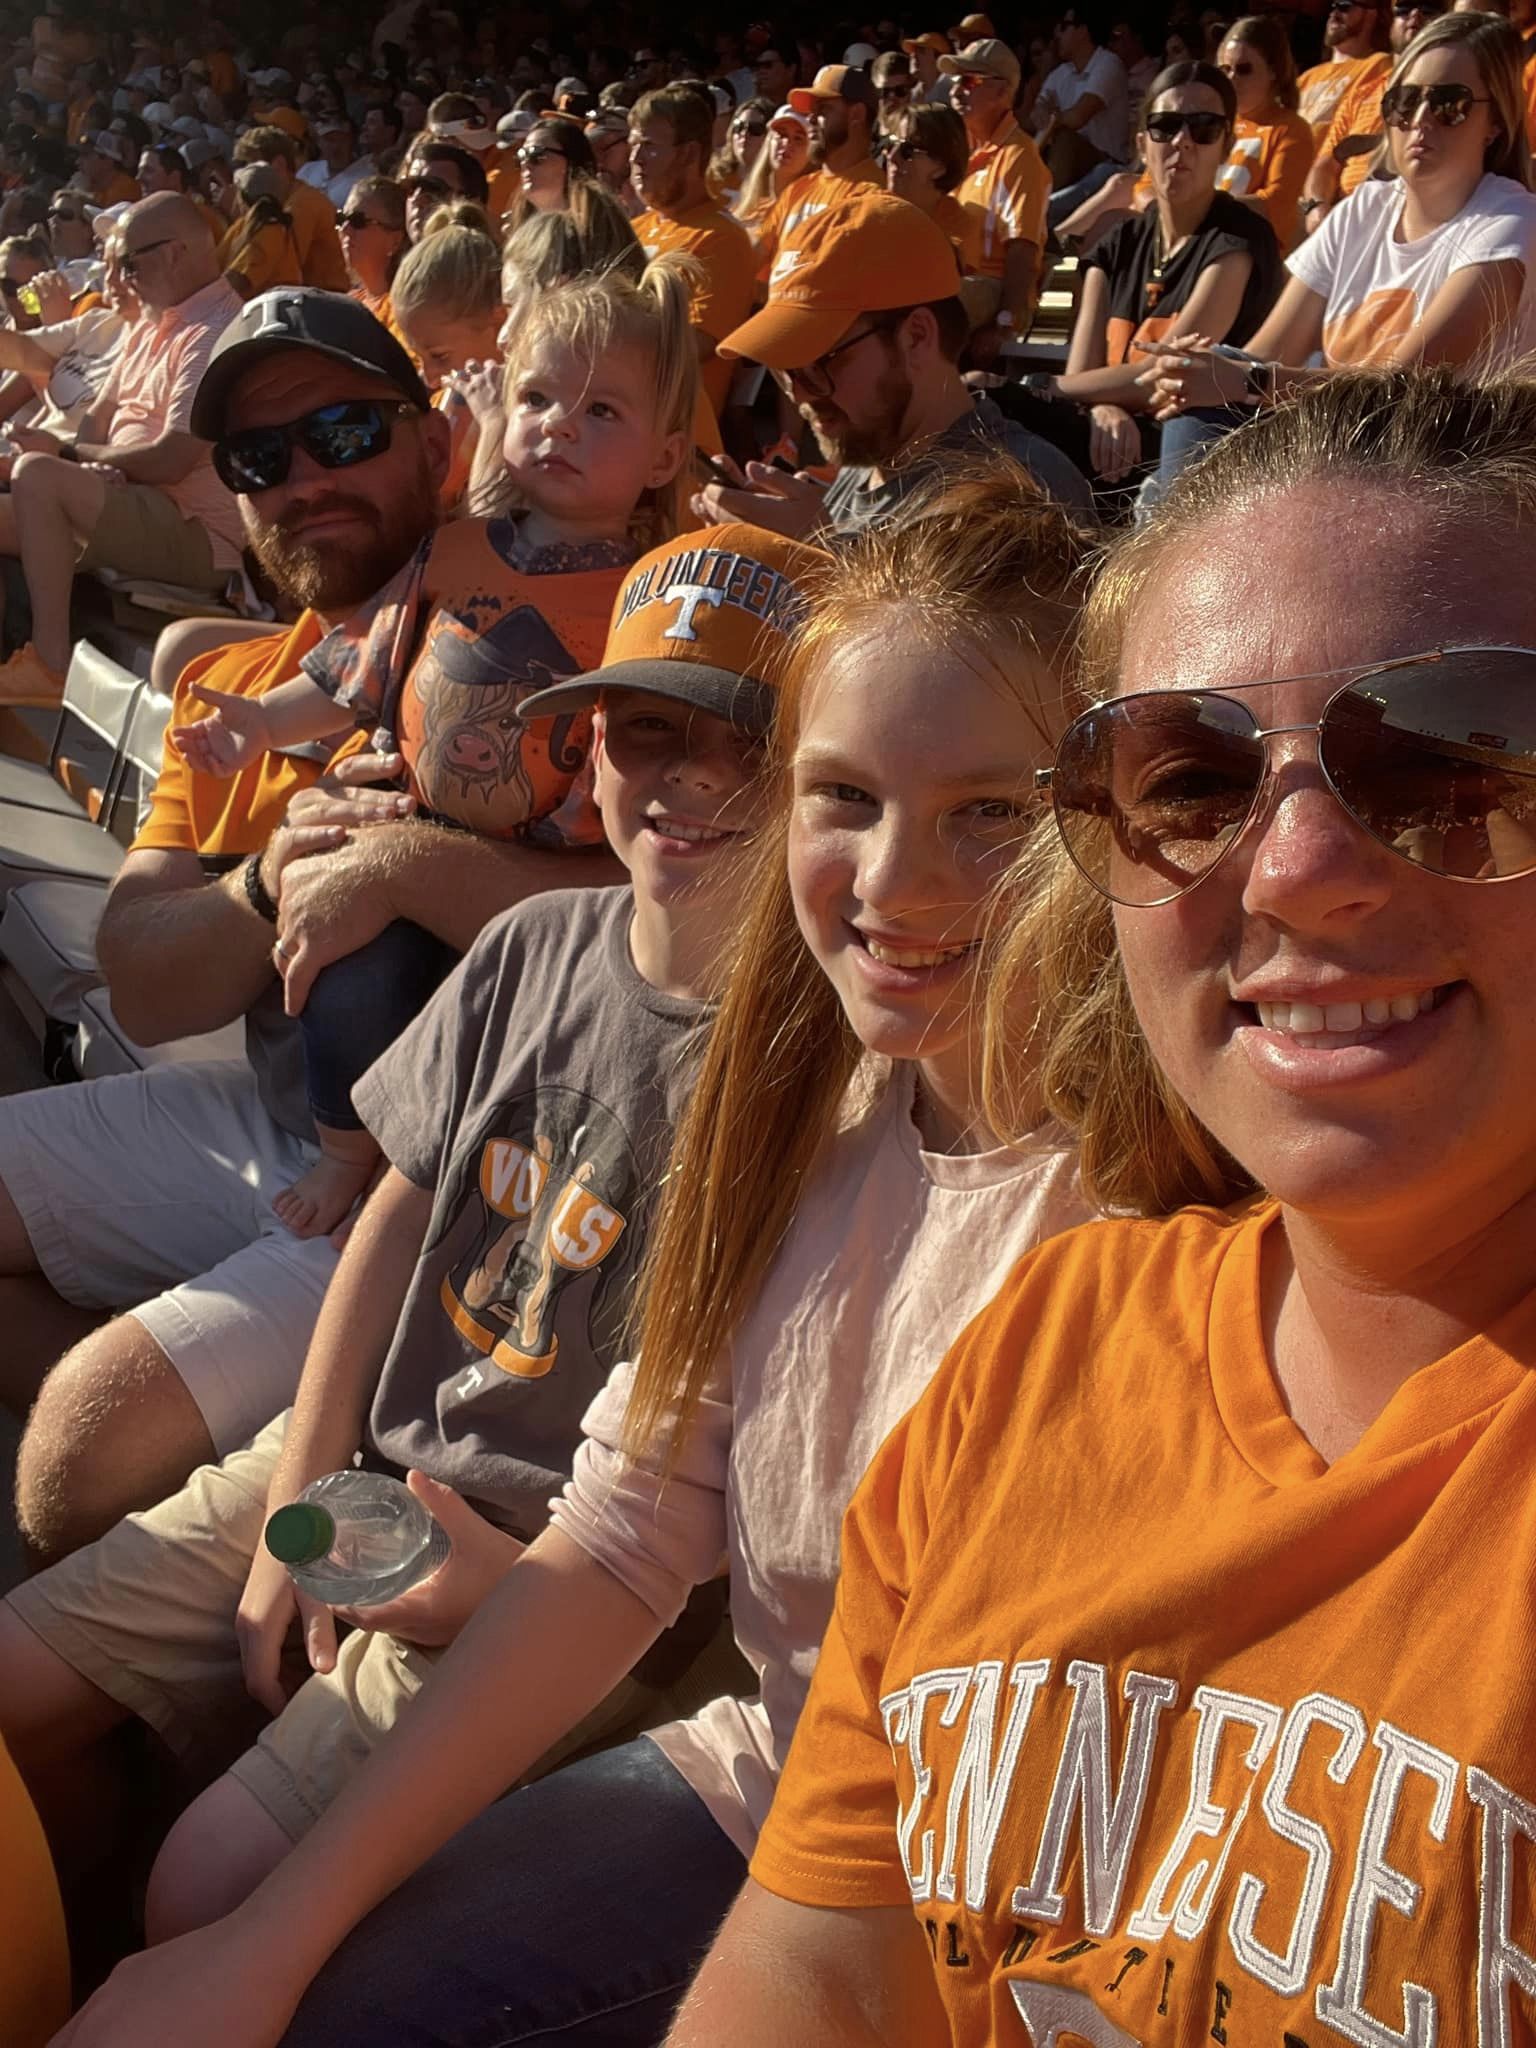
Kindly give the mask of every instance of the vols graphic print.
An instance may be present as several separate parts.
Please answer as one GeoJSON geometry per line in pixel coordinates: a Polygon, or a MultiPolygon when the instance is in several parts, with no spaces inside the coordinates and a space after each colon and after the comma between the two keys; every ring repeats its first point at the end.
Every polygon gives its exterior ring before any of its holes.
{"type": "MultiPolygon", "coordinates": [[[[452,1259],[439,1284],[439,1302],[460,1335],[499,1372],[519,1381],[543,1378],[557,1367],[563,1340],[585,1360],[609,1361],[616,1350],[623,1286],[640,1239],[628,1229],[643,1193],[638,1163],[620,1121],[597,1101],[579,1091],[547,1088],[512,1099],[498,1112],[494,1128],[455,1162],[460,1181],[443,1233],[452,1259]]],[[[486,1380],[473,1369],[444,1392],[448,1405],[477,1398],[486,1380]]]]}

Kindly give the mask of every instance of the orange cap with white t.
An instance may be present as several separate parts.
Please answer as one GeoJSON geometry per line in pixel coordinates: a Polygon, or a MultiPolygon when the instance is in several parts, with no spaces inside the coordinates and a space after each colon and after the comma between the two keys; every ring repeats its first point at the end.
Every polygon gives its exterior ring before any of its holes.
{"type": "Polygon", "coordinates": [[[871,188],[858,188],[820,209],[808,209],[783,237],[771,269],[765,307],[716,344],[721,357],[742,357],[785,371],[804,368],[836,345],[860,316],[941,302],[960,294],[960,275],[953,244],[932,218],[907,201],[871,188]]]}
{"type": "Polygon", "coordinates": [[[524,720],[590,708],[614,690],[632,689],[688,702],[759,736],[771,727],[777,694],[814,577],[829,561],[824,551],[740,521],[691,532],[642,557],[629,571],[619,592],[600,669],[541,689],[520,702],[518,715],[524,720]]]}

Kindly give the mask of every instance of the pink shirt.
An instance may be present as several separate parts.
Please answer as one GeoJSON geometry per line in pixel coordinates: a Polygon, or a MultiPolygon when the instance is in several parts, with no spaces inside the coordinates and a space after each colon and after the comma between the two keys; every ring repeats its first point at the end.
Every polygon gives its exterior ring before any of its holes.
{"type": "MultiPolygon", "coordinates": [[[[220,334],[243,305],[239,296],[223,276],[156,318],[143,318],[132,328],[102,400],[111,408],[107,441],[118,446],[146,445],[170,431],[188,432],[194,395],[220,334]]],[[[217,478],[209,454],[202,455],[185,479],[162,487],[185,517],[207,528],[216,564],[239,562],[243,536],[235,498],[217,478]]]]}

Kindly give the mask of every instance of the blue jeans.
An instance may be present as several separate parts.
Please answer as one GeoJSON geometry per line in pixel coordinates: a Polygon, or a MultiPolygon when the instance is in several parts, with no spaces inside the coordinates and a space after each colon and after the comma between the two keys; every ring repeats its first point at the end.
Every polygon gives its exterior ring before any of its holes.
{"type": "Polygon", "coordinates": [[[313,1983],[284,2039],[284,2048],[507,2048],[545,2042],[553,2048],[656,2048],[668,2031],[676,2006],[746,1876],[746,1862],[658,1747],[643,1738],[566,1767],[490,1807],[360,1924],[313,1983]]]}
{"type": "Polygon", "coordinates": [[[300,1017],[309,1103],[317,1123],[336,1129],[357,1130],[363,1126],[351,1103],[351,1088],[372,1063],[382,1055],[420,1011],[457,962],[457,952],[409,920],[395,920],[366,945],[326,966],[316,977],[300,1017]]]}
{"type": "Polygon", "coordinates": [[[1047,217],[1048,228],[1053,231],[1082,204],[1095,195],[1115,176],[1127,168],[1125,164],[1106,158],[1073,183],[1053,192],[1048,200],[1047,217]]]}
{"type": "Polygon", "coordinates": [[[1176,415],[1161,424],[1159,441],[1156,491],[1159,497],[1167,490],[1183,469],[1198,459],[1218,440],[1254,416],[1249,408],[1219,406],[1210,408],[1198,408],[1176,415]]]}

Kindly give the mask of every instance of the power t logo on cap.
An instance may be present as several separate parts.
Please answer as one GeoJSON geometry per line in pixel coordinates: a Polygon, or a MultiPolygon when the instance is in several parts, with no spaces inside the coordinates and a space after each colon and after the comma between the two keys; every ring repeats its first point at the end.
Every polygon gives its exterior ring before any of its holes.
{"type": "Polygon", "coordinates": [[[522,701],[518,714],[525,720],[591,707],[609,691],[629,688],[685,701],[760,735],[771,726],[776,697],[814,576],[828,561],[822,551],[744,523],[732,522],[683,536],[644,556],[628,574],[616,601],[602,668],[537,692],[522,701]]]}

